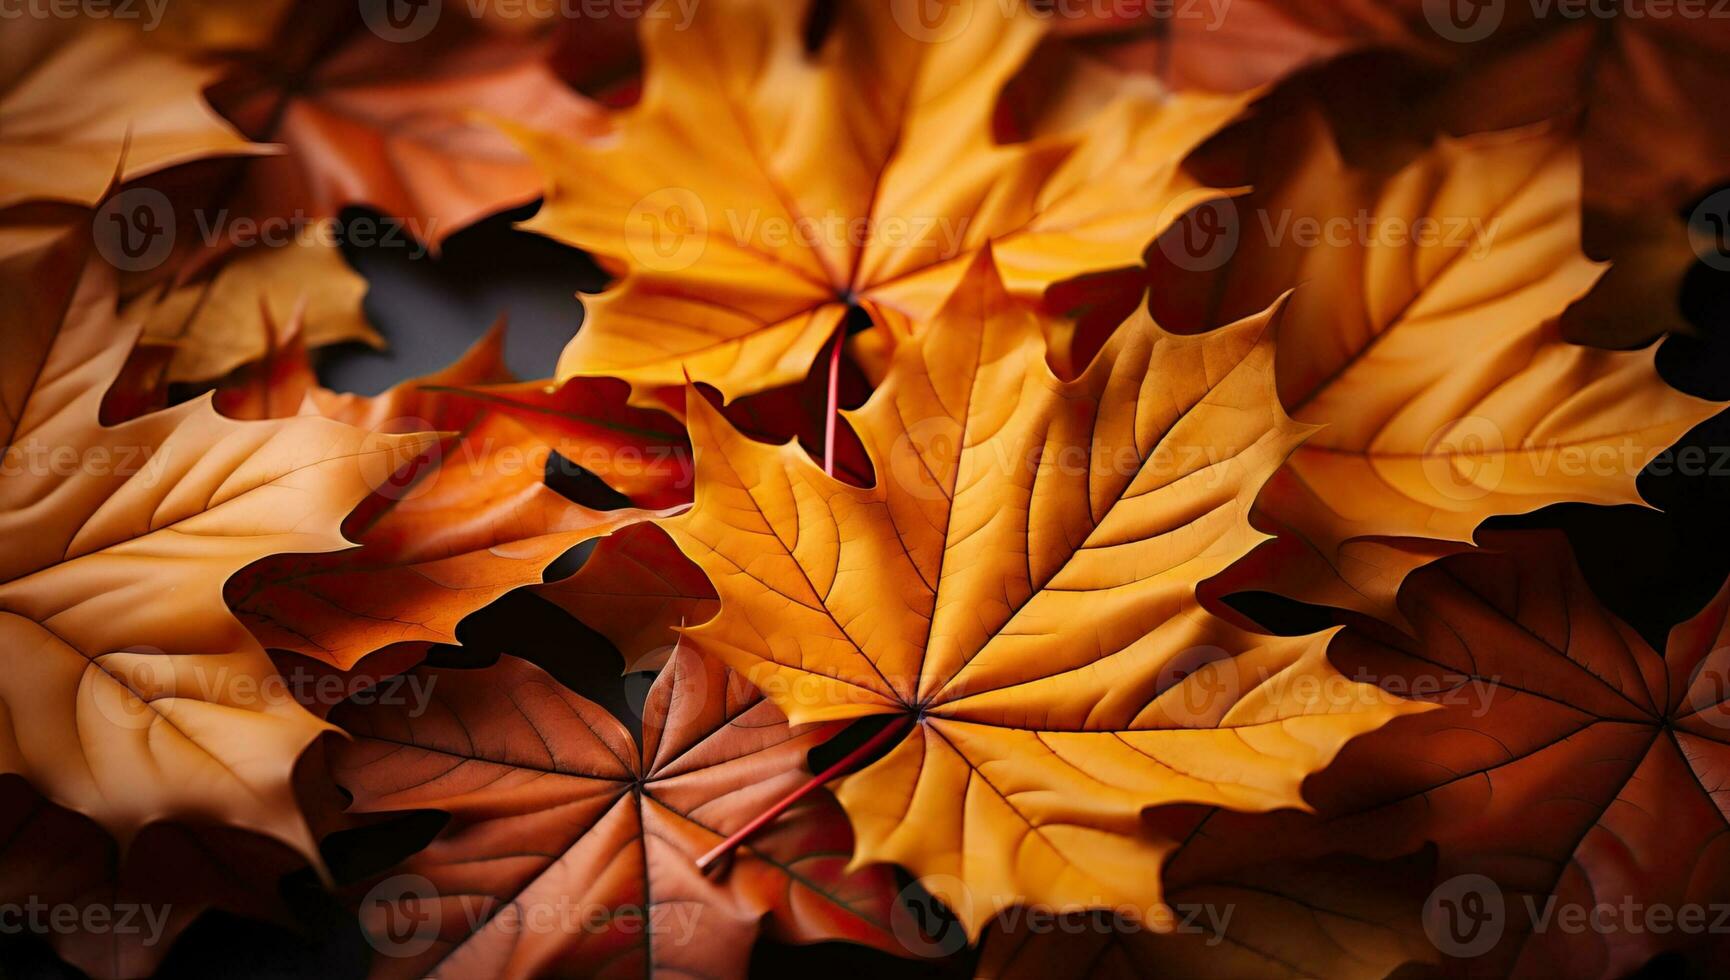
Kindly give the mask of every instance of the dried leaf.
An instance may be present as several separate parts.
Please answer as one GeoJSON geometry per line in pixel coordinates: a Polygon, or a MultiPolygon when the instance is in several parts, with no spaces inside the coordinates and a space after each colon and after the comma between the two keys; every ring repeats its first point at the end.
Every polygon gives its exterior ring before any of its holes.
{"type": "Polygon", "coordinates": [[[695,858],[805,779],[804,757],[821,735],[790,731],[779,711],[739,678],[687,651],[677,654],[648,694],[640,749],[619,721],[526,662],[510,658],[482,671],[419,669],[434,689],[434,709],[419,717],[400,706],[344,709],[332,717],[356,738],[334,754],[333,771],[363,813],[426,807],[451,813],[451,823],[432,845],[372,888],[361,909],[363,923],[384,955],[375,964],[374,976],[547,976],[643,977],[672,974],[741,976],[759,933],[795,943],[842,939],[898,950],[889,926],[895,884],[885,869],[846,871],[851,838],[839,808],[824,794],[788,812],[741,848],[724,877],[705,877],[694,865],[695,858]],[[404,932],[402,914],[418,915],[418,928],[404,932]]]}
{"type": "MultiPolygon", "coordinates": [[[[506,417],[489,411],[486,402],[447,389],[507,381],[501,324],[459,362],[434,376],[408,381],[373,399],[314,388],[307,396],[308,410],[377,432],[436,430],[452,434],[406,465],[350,519],[345,530],[362,548],[340,555],[282,556],[251,566],[231,583],[228,596],[245,623],[266,645],[348,668],[373,651],[399,643],[457,643],[456,628],[462,618],[517,587],[541,584],[544,569],[572,547],[655,514],[633,508],[603,513],[571,502],[545,485],[546,461],[555,447],[506,417]]],[[[645,452],[652,447],[636,439],[607,443],[596,439],[586,445],[604,453],[626,445],[645,452]]],[[[615,402],[615,417],[638,414],[615,402]]]]}

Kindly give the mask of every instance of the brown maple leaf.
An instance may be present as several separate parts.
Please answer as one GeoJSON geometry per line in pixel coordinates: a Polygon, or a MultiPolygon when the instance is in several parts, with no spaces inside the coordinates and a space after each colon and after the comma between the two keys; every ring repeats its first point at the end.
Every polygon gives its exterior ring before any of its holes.
{"type": "Polygon", "coordinates": [[[1140,832],[1141,812],[1158,804],[1189,800],[1252,809],[1302,805],[1298,784],[1349,740],[1407,709],[1335,676],[1325,663],[1326,637],[1275,638],[1242,633],[1200,610],[1194,588],[1259,542],[1245,516],[1259,487],[1306,432],[1283,414],[1273,390],[1271,311],[1201,338],[1169,336],[1144,315],[1125,324],[1087,374],[1069,383],[1051,376],[1035,319],[1006,292],[985,252],[929,329],[898,349],[887,379],[853,420],[878,479],[862,488],[826,476],[796,445],[766,446],[739,435],[708,402],[693,394],[689,416],[699,475],[694,509],[662,525],[709,577],[721,599],[721,614],[682,636],[748,675],[797,723],[890,714],[916,722],[912,735],[837,790],[859,837],[859,860],[901,863],[961,916],[972,937],[1005,905],[1137,905],[1154,927],[1169,927],[1157,876],[1170,839],[1140,832]],[[1184,699],[1196,690],[1214,694],[1198,706],[1184,699]]]}
{"type": "MultiPolygon", "coordinates": [[[[659,501],[679,492],[647,488],[681,483],[676,465],[684,437],[672,418],[624,406],[624,386],[591,381],[570,385],[560,392],[562,437],[551,443],[458,389],[511,380],[502,360],[504,333],[501,323],[457,363],[437,374],[406,382],[375,398],[338,394],[316,386],[306,372],[303,353],[288,349],[289,366],[261,366],[267,380],[304,394],[307,410],[373,431],[435,430],[453,433],[411,462],[357,511],[344,527],[361,548],[336,555],[280,556],[251,566],[231,582],[228,594],[241,618],[268,647],[296,652],[346,669],[380,648],[403,643],[455,643],[458,621],[514,588],[540,584],[547,566],[576,545],[662,512],[628,508],[603,512],[571,502],[545,484],[548,457],[557,450],[578,463],[604,458],[614,465],[594,467],[603,480],[618,471],[631,473],[627,487],[659,501]]],[[[257,406],[257,396],[226,403],[257,406]]]]}
{"type": "Polygon", "coordinates": [[[691,376],[730,398],[803,379],[820,348],[833,337],[851,303],[865,308],[880,327],[869,342],[885,347],[937,309],[974,255],[989,241],[1014,292],[1033,298],[1051,281],[1132,258],[1174,214],[1173,200],[1198,191],[1177,165],[1189,150],[1238,112],[1240,97],[1158,100],[1130,87],[1084,130],[1008,145],[993,140],[992,121],[999,93],[1042,35],[1037,19],[978,0],[946,5],[934,23],[920,22],[895,5],[849,0],[836,5],[834,24],[820,50],[807,53],[804,36],[808,4],[773,0],[721,0],[700,4],[688,28],[669,19],[645,19],[640,33],[648,66],[642,102],[620,113],[605,141],[513,126],[548,178],[545,206],[526,227],[597,254],[622,280],[588,303],[588,321],[561,358],[559,377],[606,375],[630,380],[642,397],[691,376]]]}
{"type": "Polygon", "coordinates": [[[889,920],[896,887],[886,869],[846,870],[851,843],[845,819],[828,795],[814,797],[755,836],[721,878],[704,877],[694,859],[807,778],[803,762],[823,732],[790,730],[780,712],[742,679],[686,650],[674,655],[644,703],[641,748],[618,720],[524,661],[511,658],[479,671],[420,669],[435,691],[432,709],[420,717],[401,707],[347,707],[332,715],[355,739],[334,753],[333,772],[363,813],[426,807],[451,813],[451,824],[429,847],[372,888],[359,911],[377,949],[374,976],[546,976],[742,975],[759,933],[792,943],[847,939],[899,952],[889,920]],[[413,932],[399,928],[409,912],[420,916],[413,932]]]}
{"type": "MultiPolygon", "coordinates": [[[[364,205],[400,220],[413,236],[433,246],[480,218],[533,200],[540,194],[540,179],[532,163],[486,116],[579,137],[603,132],[607,120],[598,108],[562,84],[547,66],[548,44],[533,38],[498,36],[477,30],[462,17],[449,17],[430,36],[405,44],[357,27],[317,50],[285,84],[281,65],[267,59],[241,67],[212,91],[212,100],[247,132],[264,133],[287,148],[283,157],[250,168],[246,198],[258,213],[335,217],[345,206],[364,205]]],[[[300,37],[305,27],[290,26],[300,37]]]]}
{"type": "MultiPolygon", "coordinates": [[[[173,381],[210,381],[264,355],[261,305],[280,324],[303,301],[305,341],[313,347],[347,341],[384,345],[360,311],[366,285],[346,264],[334,243],[369,240],[435,252],[447,237],[481,218],[535,198],[539,177],[523,153],[482,115],[576,133],[595,132],[605,122],[599,110],[563,85],[545,64],[550,42],[492,35],[457,17],[442,18],[431,36],[398,44],[369,30],[348,4],[314,4],[298,11],[273,44],[235,61],[211,91],[212,102],[254,139],[279,145],[280,155],[221,170],[207,169],[168,175],[154,189],[169,192],[153,206],[177,231],[174,251],[127,277],[128,313],[145,319],[150,342],[176,350],[166,375],[173,381]],[[354,205],[376,209],[380,217],[343,212],[354,205]]],[[[212,18],[229,7],[207,3],[212,18]]]]}
{"type": "Polygon", "coordinates": [[[0,710],[7,734],[0,742],[0,771],[22,774],[50,801],[88,816],[125,842],[153,821],[210,821],[275,836],[317,860],[288,783],[295,760],[325,726],[289,698],[271,696],[271,661],[222,601],[223,582],[246,564],[274,553],[333,551],[349,544],[337,530],[342,518],[393,470],[431,443],[430,435],[385,436],[317,417],[243,423],[221,418],[204,398],[106,428],[98,420],[104,391],[125,361],[135,332],[114,318],[115,285],[111,269],[91,258],[78,236],[62,232],[25,247],[0,246],[0,318],[9,357],[0,373],[0,422],[8,471],[0,486],[0,530],[9,544],[0,558],[0,635],[13,660],[0,683],[0,710]]]}
{"type": "Polygon", "coordinates": [[[1318,854],[1336,850],[1385,857],[1432,840],[1438,848],[1436,883],[1426,907],[1427,929],[1456,974],[1476,976],[1625,977],[1662,952],[1675,951],[1704,962],[1722,954],[1722,936],[1705,926],[1730,900],[1724,842],[1730,821],[1721,790],[1730,765],[1730,673],[1725,631],[1730,588],[1672,633],[1662,656],[1596,601],[1563,539],[1555,532],[1502,532],[1484,537],[1487,551],[1452,557],[1413,575],[1399,598],[1412,635],[1357,620],[1334,646],[1333,658],[1342,672],[1442,707],[1426,715],[1404,719],[1346,748],[1333,768],[1306,786],[1318,816],[1299,828],[1274,817],[1251,832],[1234,814],[1215,815],[1208,829],[1238,842],[1241,861],[1279,839],[1318,854]],[[1652,929],[1654,908],[1670,923],[1652,929]]]}

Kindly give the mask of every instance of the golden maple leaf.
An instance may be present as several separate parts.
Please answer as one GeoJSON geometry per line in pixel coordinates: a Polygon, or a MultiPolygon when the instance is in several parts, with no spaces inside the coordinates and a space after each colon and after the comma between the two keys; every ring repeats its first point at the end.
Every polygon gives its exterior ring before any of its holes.
{"type": "Polygon", "coordinates": [[[1357,170],[1343,163],[1325,126],[1310,125],[1291,163],[1240,209],[1243,239],[1214,294],[1226,298],[1214,322],[1242,316],[1254,300],[1296,286],[1279,338],[1279,395],[1295,419],[1324,427],[1297,449],[1261,499],[1259,519],[1284,539],[1259,560],[1255,586],[1400,621],[1392,599],[1409,571],[1470,543],[1479,524],[1493,516],[1526,513],[1554,503],[1641,504],[1635,481],[1646,464],[1723,406],[1670,388],[1655,370],[1656,344],[1634,351],[1609,351],[1568,343],[1559,322],[1562,312],[1591,288],[1604,269],[1580,250],[1581,162],[1577,142],[1542,127],[1439,142],[1394,174],[1357,170]]]}
{"type": "Polygon", "coordinates": [[[1155,98],[1143,88],[1127,88],[1085,128],[1006,145],[993,139],[992,120],[1000,91],[1042,37],[1043,23],[1025,11],[979,0],[947,4],[935,23],[905,16],[911,5],[850,1],[837,4],[837,22],[820,50],[808,54],[804,38],[807,4],[772,0],[719,0],[702,4],[688,28],[667,18],[643,21],[642,42],[648,67],[642,102],[617,117],[613,133],[598,141],[512,127],[548,177],[546,205],[526,227],[597,254],[623,280],[588,303],[589,320],[562,356],[558,376],[615,375],[641,389],[680,384],[688,376],[713,385],[729,398],[801,379],[854,302],[897,338],[937,310],[976,253],[990,241],[1005,280],[1019,297],[1035,297],[1052,281],[1133,261],[1167,220],[1184,210],[1174,200],[1203,192],[1178,167],[1187,152],[1239,112],[1242,97],[1155,98]]]}
{"type": "Polygon", "coordinates": [[[1308,431],[1285,415],[1274,392],[1272,310],[1202,337],[1168,335],[1143,314],[1125,324],[1086,373],[1066,383],[1050,373],[1037,321],[1008,294],[985,251],[928,330],[900,348],[884,384],[852,419],[876,469],[876,484],[862,489],[828,477],[794,444],[771,448],[740,436],[706,400],[692,396],[688,413],[699,473],[694,509],[664,525],[713,581],[722,612],[684,636],[756,682],[795,724],[892,713],[915,721],[914,734],[838,788],[858,835],[857,861],[894,861],[911,869],[977,933],[996,911],[1015,902],[1142,907],[1153,925],[1170,925],[1159,898],[1159,864],[1175,842],[1141,830],[1141,812],[1160,803],[1202,803],[1252,810],[1303,805],[1299,784],[1350,740],[1408,709],[1379,692],[1336,675],[1326,663],[1327,636],[1283,638],[1246,634],[1201,610],[1194,589],[1263,539],[1246,521],[1259,487],[1308,431]]]}
{"type": "Polygon", "coordinates": [[[332,420],[304,417],[264,422],[224,420],[204,398],[109,427],[98,421],[103,395],[126,359],[137,330],[116,323],[114,270],[85,256],[81,241],[56,230],[10,229],[0,245],[0,324],[9,356],[0,374],[6,471],[0,492],[0,646],[8,657],[0,679],[0,772],[20,773],[51,801],[89,816],[125,842],[153,821],[181,819],[222,823],[278,837],[315,861],[318,854],[295,803],[289,776],[304,746],[327,728],[280,687],[267,655],[223,603],[223,582],[246,564],[275,553],[329,551],[348,545],[338,530],[343,517],[396,467],[431,444],[433,436],[376,435],[332,420]]]}

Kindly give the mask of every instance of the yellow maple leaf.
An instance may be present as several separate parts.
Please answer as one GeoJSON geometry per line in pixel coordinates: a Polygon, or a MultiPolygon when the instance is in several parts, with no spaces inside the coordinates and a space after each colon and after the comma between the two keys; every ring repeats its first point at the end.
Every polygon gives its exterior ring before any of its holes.
{"type": "Polygon", "coordinates": [[[620,115],[608,137],[588,140],[516,127],[512,130],[547,175],[546,205],[526,227],[597,254],[623,280],[588,303],[588,321],[561,358],[558,376],[611,375],[648,389],[694,379],[712,384],[729,398],[800,379],[854,302],[896,338],[940,307],[974,255],[989,242],[1011,291],[1032,299],[1054,280],[1134,261],[1163,224],[1204,193],[1178,166],[1186,153],[1240,111],[1242,97],[1156,97],[1130,86],[1085,127],[1005,145],[993,139],[992,119],[1000,92],[1043,35],[1043,22],[1020,8],[973,0],[946,4],[933,22],[907,15],[914,5],[850,1],[837,4],[837,22],[819,51],[808,53],[804,37],[808,4],[781,0],[718,0],[702,4],[688,27],[669,18],[643,21],[642,38],[647,67],[642,103],[620,115]]]}

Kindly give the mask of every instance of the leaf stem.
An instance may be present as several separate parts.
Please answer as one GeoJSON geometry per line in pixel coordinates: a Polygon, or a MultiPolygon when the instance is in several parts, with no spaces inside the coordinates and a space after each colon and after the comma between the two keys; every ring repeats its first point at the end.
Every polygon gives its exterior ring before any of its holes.
{"type": "Polygon", "coordinates": [[[701,873],[729,854],[759,830],[793,805],[828,782],[850,770],[899,733],[911,719],[911,715],[900,715],[870,738],[771,806],[697,860],[695,865],[701,873]]]}
{"type": "Polygon", "coordinates": [[[837,329],[832,347],[828,372],[827,409],[825,421],[825,436],[824,467],[826,474],[832,477],[834,473],[834,463],[837,419],[839,410],[838,391],[842,347],[845,339],[844,326],[837,329]]]}

